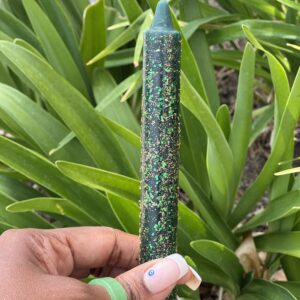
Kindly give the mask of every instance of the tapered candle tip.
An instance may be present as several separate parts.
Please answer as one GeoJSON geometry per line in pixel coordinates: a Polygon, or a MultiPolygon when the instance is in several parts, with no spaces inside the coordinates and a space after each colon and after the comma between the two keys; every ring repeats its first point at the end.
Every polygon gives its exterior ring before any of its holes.
{"type": "Polygon", "coordinates": [[[174,28],[172,23],[172,19],[170,10],[167,0],[160,0],[157,6],[153,22],[152,27],[153,30],[160,30],[158,29],[165,30],[173,30],[174,28]]]}

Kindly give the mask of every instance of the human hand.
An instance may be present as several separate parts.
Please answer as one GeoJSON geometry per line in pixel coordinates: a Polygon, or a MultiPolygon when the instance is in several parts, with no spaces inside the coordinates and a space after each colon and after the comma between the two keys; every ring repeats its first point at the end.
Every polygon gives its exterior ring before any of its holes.
{"type": "Polygon", "coordinates": [[[202,283],[200,278],[193,270],[189,268],[184,259],[180,255],[176,254],[170,257],[146,263],[138,266],[139,244],[138,237],[108,227],[81,227],[77,228],[70,228],[47,230],[27,229],[9,230],[0,235],[0,290],[1,300],[109,300],[110,296],[104,287],[86,284],[78,280],[92,274],[98,277],[114,277],[125,289],[129,300],[162,300],[166,298],[177,284],[185,284],[195,290],[202,283]]]}

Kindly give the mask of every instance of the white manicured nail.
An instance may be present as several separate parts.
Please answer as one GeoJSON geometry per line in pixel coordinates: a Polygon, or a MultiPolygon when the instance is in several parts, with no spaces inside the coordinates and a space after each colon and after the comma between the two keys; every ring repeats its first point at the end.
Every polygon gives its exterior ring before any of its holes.
{"type": "Polygon", "coordinates": [[[173,254],[163,259],[156,264],[145,272],[143,280],[145,285],[149,291],[154,294],[159,293],[163,291],[171,286],[176,284],[179,280],[189,272],[189,267],[186,261],[181,255],[177,254],[173,254]]]}
{"type": "Polygon", "coordinates": [[[188,287],[194,291],[198,289],[201,284],[202,280],[202,279],[198,273],[191,267],[189,267],[189,268],[193,275],[192,279],[191,279],[187,282],[184,284],[188,287]]]}

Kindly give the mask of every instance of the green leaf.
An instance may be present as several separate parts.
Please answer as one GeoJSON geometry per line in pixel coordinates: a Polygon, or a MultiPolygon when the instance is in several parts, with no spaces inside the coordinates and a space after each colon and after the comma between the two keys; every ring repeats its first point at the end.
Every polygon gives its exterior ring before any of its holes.
{"type": "Polygon", "coordinates": [[[9,11],[15,15],[18,19],[26,25],[29,26],[30,24],[22,3],[22,0],[8,1],[10,0],[2,0],[2,2],[6,2],[7,3],[3,4],[5,10],[9,11]]]}
{"type": "Polygon", "coordinates": [[[33,32],[26,26],[14,16],[7,11],[0,9],[0,31],[1,31],[13,39],[16,38],[20,38],[26,41],[34,47],[39,50],[41,50],[39,42],[33,32]]]}
{"type": "Polygon", "coordinates": [[[117,8],[109,6],[105,7],[106,26],[107,30],[106,29],[107,40],[107,44],[109,44],[115,40],[119,35],[123,33],[124,29],[125,28],[118,28],[119,25],[127,21],[127,25],[129,25],[127,18],[120,14],[120,12],[117,8]],[[118,27],[113,30],[110,30],[111,26],[116,27],[114,26],[118,27]]]}
{"type": "Polygon", "coordinates": [[[205,101],[211,105],[209,102],[206,90],[204,84],[196,59],[188,42],[182,33],[181,27],[180,26],[173,12],[172,13],[173,22],[175,26],[175,27],[182,35],[182,39],[181,43],[182,45],[181,66],[182,70],[184,73],[189,79],[191,83],[191,84],[205,101]]]}
{"type": "Polygon", "coordinates": [[[113,53],[107,56],[105,62],[105,67],[107,68],[111,68],[129,65],[133,64],[133,62],[134,48],[129,48],[127,49],[123,49],[116,51],[113,53]]]}
{"type": "MultiPolygon", "coordinates": [[[[254,81],[255,65],[255,53],[253,47],[248,43],[245,48],[243,58],[241,64],[240,72],[235,110],[229,142],[230,147],[231,147],[234,160],[237,178],[240,179],[244,167],[248,152],[248,148],[251,135],[252,114],[254,81]]],[[[236,188],[239,181],[236,182],[236,188]]]]}
{"type": "MultiPolygon", "coordinates": [[[[85,10],[83,23],[83,27],[81,39],[81,51],[83,61],[86,63],[94,57],[98,53],[102,51],[106,46],[106,30],[105,13],[104,0],[97,0],[96,2],[89,5],[85,10]]],[[[103,66],[103,61],[99,61],[97,66],[103,66]]]]}
{"type": "Polygon", "coordinates": [[[0,63],[0,82],[6,84],[10,86],[15,87],[15,84],[7,67],[0,63]]]}
{"type": "Polygon", "coordinates": [[[136,75],[134,74],[126,79],[118,86],[110,72],[104,69],[96,69],[93,75],[93,90],[97,104],[96,110],[100,112],[103,116],[112,120],[124,126],[134,132],[139,134],[140,127],[131,109],[127,103],[121,103],[121,94],[128,88],[129,90],[132,85],[140,82],[142,78],[142,73],[140,72],[136,75]],[[129,81],[131,85],[127,84],[129,81]]]}
{"type": "Polygon", "coordinates": [[[42,194],[38,191],[27,185],[23,182],[17,179],[7,177],[6,175],[0,175],[0,193],[10,198],[12,198],[16,200],[23,200],[29,198],[40,197],[42,194]]]}
{"type": "Polygon", "coordinates": [[[151,13],[149,13],[146,17],[142,25],[141,25],[137,40],[135,48],[134,56],[133,61],[135,67],[138,67],[141,57],[142,49],[143,51],[144,35],[145,31],[149,29],[152,23],[153,18],[153,14],[151,13]]]}
{"type": "Polygon", "coordinates": [[[241,282],[243,277],[244,272],[242,267],[239,262],[238,258],[233,251],[227,248],[223,245],[219,243],[213,241],[205,240],[201,240],[197,241],[193,241],[190,246],[200,255],[206,259],[220,268],[223,272],[231,277],[234,283],[235,282],[238,286],[241,282]]]}
{"type": "MultiPolygon", "coordinates": [[[[179,1],[180,17],[183,21],[191,21],[181,29],[177,20],[173,15],[173,22],[178,30],[181,30],[182,36],[182,68],[185,74],[189,79],[191,83],[203,99],[208,102],[207,98],[214,104],[213,111],[215,112],[218,101],[218,95],[215,91],[215,79],[212,68],[210,54],[208,50],[206,39],[204,33],[199,30],[190,38],[191,31],[197,30],[198,22],[201,13],[197,8],[199,2],[192,0],[185,3],[179,1]],[[190,39],[188,44],[189,37],[190,39]]],[[[181,105],[181,143],[180,154],[182,163],[185,169],[196,179],[207,194],[211,193],[206,163],[207,143],[207,137],[202,125],[194,115],[188,109],[181,105]]]]}
{"type": "Polygon", "coordinates": [[[277,281],[276,284],[281,286],[289,291],[297,298],[295,299],[300,299],[300,282],[286,281],[277,281]]]}
{"type": "Polygon", "coordinates": [[[266,189],[273,179],[273,175],[276,171],[278,167],[278,163],[282,160],[286,152],[286,146],[290,143],[293,136],[294,129],[298,120],[300,111],[300,70],[295,79],[293,86],[283,113],[276,137],[274,142],[272,151],[268,159],[261,172],[252,185],[246,192],[235,209],[229,221],[231,226],[235,226],[245,215],[253,209],[266,189]]]}
{"type": "Polygon", "coordinates": [[[269,299],[276,300],[296,300],[297,298],[291,294],[288,290],[283,287],[279,286],[278,284],[272,283],[268,281],[263,280],[255,279],[251,284],[244,289],[242,291],[242,295],[237,299],[240,300],[265,300],[269,299]]]}
{"type": "Polygon", "coordinates": [[[39,6],[34,0],[23,0],[23,4],[33,27],[40,41],[47,58],[56,71],[63,76],[74,86],[80,91],[87,96],[87,90],[85,84],[81,75],[71,55],[63,41],[53,25],[47,16],[39,6]]]}
{"type": "MultiPolygon", "coordinates": [[[[70,1],[73,2],[74,8],[75,8],[77,12],[81,19],[84,13],[84,11],[86,7],[90,2],[89,0],[77,0],[75,1],[70,1]]],[[[64,1],[68,1],[70,0],[66,0],[64,1]]]]}
{"type": "Polygon", "coordinates": [[[288,23],[296,24],[298,21],[298,17],[297,10],[294,9],[290,7],[287,7],[287,13],[286,11],[285,21],[288,23]]]}
{"type": "MultiPolygon", "coordinates": [[[[219,215],[223,215],[226,220],[231,210],[232,202],[233,194],[232,196],[233,186],[233,181],[229,182],[229,181],[234,179],[229,177],[230,178],[225,179],[228,172],[224,165],[224,161],[222,161],[215,144],[209,137],[208,139],[206,160],[212,198],[213,203],[215,208],[218,211],[219,215]]],[[[233,174],[229,174],[230,177],[233,174]]]]}
{"type": "Polygon", "coordinates": [[[209,227],[206,224],[195,212],[186,206],[186,205],[179,201],[179,206],[178,229],[178,246],[182,252],[187,254],[190,253],[190,242],[194,240],[201,239],[209,239],[214,240],[216,239],[209,227]]]}
{"type": "Polygon", "coordinates": [[[4,222],[0,222],[0,231],[1,235],[4,231],[11,229],[15,229],[18,228],[14,226],[6,223],[4,222]]]}
{"type": "Polygon", "coordinates": [[[72,20],[73,25],[76,30],[77,33],[79,34],[82,28],[82,20],[85,7],[88,6],[89,2],[88,0],[75,0],[77,1],[69,0],[65,0],[61,2],[64,6],[66,11],[72,20]]]}
{"type": "Polygon", "coordinates": [[[146,0],[149,6],[152,10],[153,11],[155,11],[157,4],[159,0],[146,0]]]}
{"type": "MultiPolygon", "coordinates": [[[[34,148],[42,150],[47,157],[49,152],[68,132],[68,129],[55,118],[44,110],[40,105],[34,102],[26,96],[22,94],[18,91],[6,85],[0,84],[0,118],[22,138],[32,145],[34,148]]],[[[53,159],[64,159],[89,164],[93,164],[87,154],[77,140],[75,140],[59,152],[53,159]]]]}
{"type": "MultiPolygon", "coordinates": [[[[184,21],[190,21],[187,26],[183,28],[182,32],[184,37],[183,42],[183,53],[182,57],[183,63],[183,70],[190,80],[194,87],[209,104],[214,114],[215,114],[220,104],[220,102],[214,69],[209,48],[204,30],[196,30],[198,26],[206,24],[214,20],[210,17],[206,18],[202,18],[203,16],[202,11],[199,6],[199,1],[195,0],[191,0],[186,3],[180,1],[180,15],[184,21]],[[191,67],[188,68],[184,66],[185,55],[186,57],[191,50],[190,56],[194,56],[196,66],[199,70],[200,74],[200,81],[203,82],[203,86],[205,94],[201,94],[201,90],[193,83],[193,79],[189,77],[189,74],[191,67]],[[190,27],[190,23],[192,27],[189,33],[190,35],[192,30],[195,31],[191,37],[185,36],[186,28],[190,27]],[[190,49],[185,45],[185,39],[189,41],[190,49]]],[[[219,18],[218,15],[215,20],[219,18]]]]}
{"type": "Polygon", "coordinates": [[[289,7],[297,10],[300,10],[300,4],[291,0],[276,0],[276,1],[289,7]]]}
{"type": "Polygon", "coordinates": [[[233,191],[233,184],[235,175],[233,167],[234,165],[233,156],[222,130],[216,120],[208,106],[196,91],[191,85],[184,73],[183,72],[181,82],[181,103],[194,114],[201,123],[207,134],[209,142],[208,157],[208,168],[212,190],[214,196],[215,204],[218,210],[226,215],[229,213],[231,206],[233,191]]]}
{"type": "Polygon", "coordinates": [[[108,169],[126,174],[136,173],[131,168],[131,166],[126,155],[122,150],[114,135],[110,131],[106,124],[103,123],[94,109],[82,95],[66,81],[54,71],[51,67],[34,55],[26,50],[20,47],[4,41],[0,41],[0,50],[11,63],[17,67],[19,71],[24,74],[47,100],[47,101],[57,112],[63,119],[71,130],[73,130],[80,141],[97,164],[105,169],[108,169]]]}
{"type": "Polygon", "coordinates": [[[102,51],[93,58],[88,62],[88,66],[102,59],[108,55],[112,53],[135,38],[136,37],[143,22],[146,17],[150,12],[146,11],[121,34],[113,41],[102,51]]]}
{"type": "MultiPolygon", "coordinates": [[[[276,137],[282,116],[289,97],[290,89],[288,78],[284,68],[275,56],[264,48],[255,37],[247,27],[243,27],[245,34],[250,41],[259,49],[265,53],[267,57],[274,87],[275,93],[274,126],[272,134],[272,139],[271,141],[273,149],[276,139],[273,137],[276,137]]],[[[289,177],[285,177],[281,178],[275,178],[272,184],[272,187],[270,195],[270,201],[280,196],[284,193],[288,191],[289,187],[289,177]]],[[[286,146],[287,148],[283,157],[281,158],[284,160],[291,160],[293,155],[293,132],[291,132],[290,143],[286,146]]],[[[269,231],[277,231],[279,227],[283,228],[285,226],[282,224],[270,224],[269,231]]],[[[278,169],[282,169],[285,167],[282,166],[278,169]]]]}
{"type": "Polygon", "coordinates": [[[45,212],[52,213],[60,215],[65,216],[83,225],[95,225],[95,224],[86,213],[77,206],[71,202],[65,199],[57,198],[32,198],[34,199],[29,199],[21,201],[16,202],[7,206],[7,212],[18,213],[36,211],[40,211],[45,212]]]}
{"type": "Polygon", "coordinates": [[[113,89],[112,88],[111,92],[106,95],[105,98],[101,99],[95,109],[99,112],[103,111],[104,109],[110,105],[115,101],[124,93],[131,87],[131,85],[138,81],[142,78],[142,71],[138,71],[133,74],[120,83],[120,84],[113,89]]]}
{"type": "Polygon", "coordinates": [[[73,202],[90,216],[91,222],[108,226],[119,227],[119,225],[112,212],[107,199],[101,194],[93,190],[86,188],[67,178],[61,174],[54,164],[53,164],[42,156],[6,138],[0,136],[0,160],[8,166],[44,187],[57,194],[73,202]]]}
{"type": "Polygon", "coordinates": [[[271,201],[262,212],[257,214],[240,228],[236,232],[244,232],[263,224],[269,223],[288,216],[300,210],[300,191],[298,190],[287,193],[280,197],[276,199],[271,201]]]}
{"type": "Polygon", "coordinates": [[[224,10],[220,7],[212,6],[208,2],[198,2],[198,5],[203,16],[209,16],[222,15],[224,14],[224,10]]]}
{"type": "Polygon", "coordinates": [[[13,203],[19,203],[14,201],[16,201],[16,200],[8,196],[3,194],[0,191],[0,218],[1,222],[4,222],[14,227],[23,228],[31,228],[31,227],[47,229],[52,228],[54,227],[46,221],[46,220],[32,212],[28,213],[17,214],[13,214],[5,210],[6,206],[7,206],[13,203]]]}
{"type": "MultiPolygon", "coordinates": [[[[182,31],[186,39],[189,40],[197,30],[198,29],[205,25],[212,23],[216,21],[230,20],[237,17],[235,15],[231,15],[223,13],[219,15],[215,15],[207,17],[196,18],[190,20],[187,24],[183,26],[182,31]]],[[[195,1],[191,6],[191,8],[195,10],[195,1]]],[[[181,5],[186,6],[186,2],[181,5]]]]}
{"type": "MultiPolygon", "coordinates": [[[[104,121],[111,129],[110,125],[113,125],[110,120],[114,122],[114,124],[118,124],[126,130],[136,134],[140,134],[140,126],[130,107],[128,103],[121,103],[121,97],[115,98],[114,96],[109,100],[116,99],[101,110],[101,116],[104,116],[104,121]]],[[[117,85],[113,77],[107,70],[103,69],[97,69],[94,73],[93,80],[93,89],[96,101],[100,107],[103,101],[108,97],[111,93],[115,89],[117,85]]],[[[119,140],[120,144],[124,152],[127,153],[129,159],[135,170],[136,176],[137,178],[139,170],[140,164],[140,153],[139,148],[136,148],[123,139],[119,140]]],[[[139,76],[133,84],[140,84],[141,76],[139,76]]],[[[114,131],[117,127],[113,126],[112,130],[114,131]]],[[[117,130],[117,135],[121,134],[117,130]]]]}
{"type": "Polygon", "coordinates": [[[92,98],[91,90],[87,73],[85,66],[82,59],[80,51],[78,45],[79,40],[76,34],[74,29],[70,18],[64,9],[62,1],[58,0],[39,0],[40,5],[43,7],[52,23],[55,27],[57,31],[66,45],[76,64],[78,68],[82,75],[84,81],[87,86],[90,95],[92,98]]]}
{"type": "Polygon", "coordinates": [[[270,3],[266,0],[253,0],[249,1],[245,0],[237,0],[242,3],[243,3],[248,6],[249,6],[249,9],[257,11],[258,14],[261,14],[260,12],[262,12],[262,14],[265,18],[272,18],[282,20],[284,20],[285,16],[285,14],[276,7],[276,5],[270,3]]]}
{"type": "Polygon", "coordinates": [[[14,39],[13,42],[14,43],[17,45],[21,46],[26,49],[30,51],[39,57],[39,58],[44,59],[45,59],[43,55],[30,44],[24,40],[20,39],[16,38],[18,39],[14,39]]]}
{"type": "MultiPolygon", "coordinates": [[[[214,65],[216,66],[220,66],[233,69],[235,70],[239,70],[240,68],[240,63],[241,55],[239,59],[236,51],[226,50],[218,50],[220,51],[212,52],[211,54],[213,61],[214,65]]],[[[262,62],[262,58],[258,56],[256,60],[257,60],[257,64],[258,64],[255,69],[255,75],[264,79],[268,82],[271,82],[271,77],[268,71],[264,68],[262,68],[266,65],[264,59],[262,62]]]]}
{"type": "Polygon", "coordinates": [[[227,141],[229,139],[231,131],[231,118],[229,109],[227,105],[225,104],[224,104],[219,107],[219,108],[216,115],[216,119],[222,130],[227,141]]]}
{"type": "Polygon", "coordinates": [[[276,176],[280,176],[290,174],[299,173],[300,171],[300,167],[297,167],[293,168],[285,170],[275,173],[276,176]]]}
{"type": "Polygon", "coordinates": [[[260,134],[264,131],[267,126],[272,120],[274,113],[274,105],[268,105],[263,108],[263,112],[256,117],[253,122],[252,127],[252,131],[249,146],[253,144],[253,143],[260,134]]]}
{"type": "MultiPolygon", "coordinates": [[[[124,228],[130,232],[137,232],[137,222],[136,218],[138,213],[137,203],[140,197],[140,182],[132,178],[129,178],[116,174],[105,172],[103,170],[88,168],[84,166],[80,166],[63,162],[57,162],[58,168],[68,176],[82,184],[101,190],[106,191],[112,207],[117,217],[124,228]],[[135,204],[129,203],[131,201],[135,202],[135,204]],[[128,217],[130,214],[132,217],[128,217]]],[[[213,236],[203,221],[193,212],[180,202],[179,205],[179,221],[178,230],[179,234],[178,238],[188,244],[192,240],[198,238],[213,238],[213,236]]]]}
{"type": "Polygon", "coordinates": [[[0,174],[6,176],[7,178],[18,179],[23,180],[21,179],[26,179],[26,177],[12,169],[4,164],[3,165],[0,161],[0,174]]]}
{"type": "Polygon", "coordinates": [[[191,256],[198,269],[201,270],[200,272],[204,282],[207,282],[222,287],[231,294],[237,295],[238,293],[238,288],[237,283],[233,281],[231,277],[222,271],[216,264],[212,263],[206,259],[205,259],[199,255],[194,251],[194,252],[191,256]]]}
{"type": "MultiPolygon", "coordinates": [[[[215,72],[210,53],[209,45],[208,45],[205,33],[203,31],[199,31],[191,38],[190,42],[192,51],[199,68],[201,79],[203,82],[204,94],[203,92],[204,98],[206,97],[210,107],[213,113],[215,114],[220,104],[220,100],[218,92],[217,82],[216,81],[215,72]]],[[[187,67],[182,69],[185,70],[186,74],[190,72],[187,67]]],[[[197,91],[199,89],[196,87],[197,91]]]]}
{"type": "Polygon", "coordinates": [[[80,59],[80,53],[78,48],[78,44],[79,40],[76,34],[71,20],[64,8],[63,3],[59,0],[38,0],[39,4],[44,10],[54,26],[55,26],[56,30],[60,35],[63,41],[64,41],[77,64],[82,66],[82,61],[80,62],[77,60],[80,59]]]}
{"type": "Polygon", "coordinates": [[[88,5],[90,1],[88,0],[75,0],[77,1],[69,0],[64,0],[68,5],[68,6],[71,11],[71,6],[74,14],[76,13],[78,18],[79,19],[81,20],[85,9],[87,5],[88,5]]]}
{"type": "MultiPolygon", "coordinates": [[[[243,53],[238,50],[232,50],[224,49],[220,49],[220,50],[212,52],[212,58],[215,60],[222,60],[222,58],[227,61],[231,61],[237,63],[241,62],[243,55],[243,53]]],[[[256,58],[256,62],[260,65],[264,67],[268,67],[268,64],[266,60],[262,57],[258,55],[256,58]]]]}
{"type": "Polygon", "coordinates": [[[56,164],[59,170],[65,175],[73,180],[91,188],[98,189],[109,193],[115,195],[120,196],[133,201],[138,201],[140,193],[139,190],[139,181],[132,178],[127,177],[114,173],[103,170],[76,164],[61,161],[57,161],[56,164]]]}
{"type": "Polygon", "coordinates": [[[187,171],[198,181],[201,187],[205,191],[206,195],[210,193],[210,185],[207,171],[206,160],[207,141],[207,137],[205,132],[201,124],[198,120],[192,113],[192,112],[182,105],[180,106],[181,113],[181,136],[180,157],[182,164],[187,171]]]}
{"type": "Polygon", "coordinates": [[[228,9],[228,11],[232,11],[241,14],[243,16],[252,16],[251,12],[247,8],[243,3],[239,3],[238,1],[232,0],[219,0],[217,1],[223,4],[221,5],[225,7],[225,2],[229,3],[231,4],[229,4],[231,8],[228,9]]]}
{"type": "Polygon", "coordinates": [[[290,87],[287,75],[285,69],[275,56],[270,52],[263,47],[256,38],[247,26],[243,26],[243,30],[248,40],[258,49],[264,52],[267,57],[272,79],[272,84],[273,82],[276,97],[275,104],[275,118],[274,123],[275,121],[274,135],[276,136],[280,123],[290,92],[290,87]]]}
{"type": "Polygon", "coordinates": [[[235,249],[237,245],[237,242],[229,227],[223,219],[218,213],[215,209],[210,200],[203,192],[201,188],[195,180],[184,170],[180,171],[179,179],[180,187],[184,190],[193,203],[195,207],[200,213],[203,218],[212,229],[214,234],[218,240],[231,249],[235,249]]]}
{"type": "MultiPolygon", "coordinates": [[[[102,119],[113,132],[117,135],[122,138],[127,142],[134,146],[135,148],[140,149],[141,145],[141,143],[140,136],[131,131],[117,123],[109,119],[102,116],[101,117],[102,119]]],[[[51,149],[49,153],[50,156],[54,154],[59,151],[71,142],[75,136],[73,133],[70,133],[61,140],[56,148],[51,149]]]]}
{"type": "MultiPolygon", "coordinates": [[[[109,92],[107,96],[101,100],[95,109],[99,112],[103,111],[106,108],[113,104],[113,102],[117,100],[129,87],[142,77],[142,72],[139,71],[130,76],[109,92]]],[[[139,146],[141,144],[137,140],[137,136],[130,134],[128,130],[124,130],[120,129],[120,126],[116,125],[116,123],[102,116],[100,116],[115,133],[121,132],[122,137],[129,137],[128,141],[135,145],[139,146]]],[[[62,139],[60,142],[55,148],[51,150],[51,153],[54,153],[59,150],[71,141],[76,135],[72,132],[62,139]]],[[[100,75],[102,72],[97,70],[96,72],[99,72],[100,75]]],[[[97,90],[94,90],[96,95],[98,88],[97,90]]],[[[103,87],[102,85],[101,92],[102,91],[103,87]]],[[[100,79],[100,76],[97,78],[100,79]]],[[[97,94],[96,99],[98,98],[97,94]]]]}
{"type": "Polygon", "coordinates": [[[255,243],[258,249],[269,252],[274,253],[279,253],[296,257],[300,258],[300,231],[296,231],[292,232],[285,232],[266,234],[255,237],[255,243]]]}
{"type": "Polygon", "coordinates": [[[224,26],[223,28],[210,31],[208,35],[208,43],[213,44],[223,43],[223,42],[240,38],[243,38],[243,34],[242,25],[247,26],[252,31],[254,35],[260,38],[267,40],[271,38],[273,39],[286,40],[284,39],[293,40],[299,40],[300,35],[297,26],[291,24],[287,24],[279,21],[276,22],[267,20],[259,20],[244,20],[228,25],[224,26]]]}
{"type": "Polygon", "coordinates": [[[127,16],[130,23],[133,23],[143,12],[137,0],[119,0],[119,1],[127,16]]]}
{"type": "Polygon", "coordinates": [[[207,134],[217,148],[218,154],[221,158],[224,158],[224,163],[229,168],[226,168],[228,172],[232,167],[233,162],[232,153],[227,142],[223,133],[216,120],[209,109],[206,103],[191,85],[191,84],[184,73],[182,73],[182,80],[181,103],[194,114],[197,118],[202,124],[207,134]]]}
{"type": "MultiPolygon", "coordinates": [[[[300,280],[299,271],[300,262],[299,258],[285,255],[281,257],[281,263],[286,276],[289,281],[298,281],[300,280]]],[[[278,253],[276,256],[279,255],[278,253]]]]}
{"type": "Polygon", "coordinates": [[[122,226],[126,232],[137,235],[139,234],[139,207],[137,203],[135,202],[119,196],[108,193],[108,198],[112,208],[117,218],[122,226]]]}
{"type": "Polygon", "coordinates": [[[131,84],[131,85],[124,94],[121,99],[121,102],[125,102],[131,98],[131,97],[136,95],[139,91],[142,86],[143,80],[142,76],[138,78],[137,79],[137,80],[131,84]]]}
{"type": "Polygon", "coordinates": [[[114,31],[114,30],[126,27],[130,25],[130,22],[126,21],[124,21],[110,26],[106,29],[109,31],[114,31]]]}
{"type": "Polygon", "coordinates": [[[129,143],[134,146],[135,150],[131,150],[133,155],[135,155],[137,154],[136,150],[138,150],[140,153],[141,141],[140,135],[139,135],[132,131],[124,127],[118,123],[111,120],[102,116],[101,117],[103,120],[115,134],[122,138],[123,138],[123,140],[129,143]]]}

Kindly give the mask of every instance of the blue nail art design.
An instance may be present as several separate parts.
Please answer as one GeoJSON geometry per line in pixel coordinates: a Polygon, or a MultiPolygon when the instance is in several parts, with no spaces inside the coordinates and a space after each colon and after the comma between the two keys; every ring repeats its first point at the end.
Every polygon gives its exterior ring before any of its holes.
{"type": "Polygon", "coordinates": [[[155,273],[155,272],[152,268],[148,273],[149,276],[153,276],[155,273]]]}

